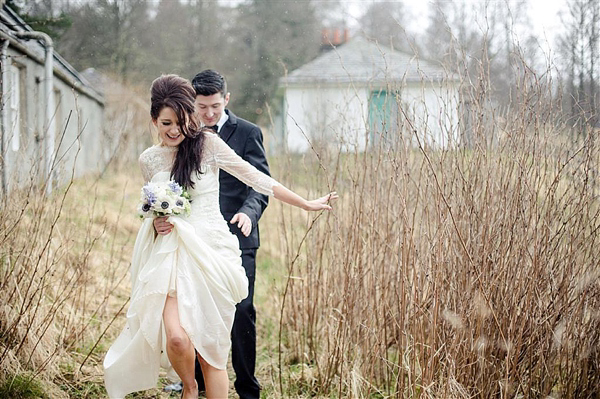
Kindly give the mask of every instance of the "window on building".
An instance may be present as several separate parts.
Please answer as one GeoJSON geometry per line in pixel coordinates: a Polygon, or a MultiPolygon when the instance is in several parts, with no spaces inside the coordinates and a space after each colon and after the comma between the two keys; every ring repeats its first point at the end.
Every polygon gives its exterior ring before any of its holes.
{"type": "Polygon", "coordinates": [[[9,123],[9,132],[12,132],[10,140],[10,147],[14,152],[19,151],[21,144],[21,135],[24,130],[25,102],[25,70],[24,66],[17,64],[11,64],[8,73],[9,77],[8,82],[9,87],[8,88],[7,99],[9,123]]]}

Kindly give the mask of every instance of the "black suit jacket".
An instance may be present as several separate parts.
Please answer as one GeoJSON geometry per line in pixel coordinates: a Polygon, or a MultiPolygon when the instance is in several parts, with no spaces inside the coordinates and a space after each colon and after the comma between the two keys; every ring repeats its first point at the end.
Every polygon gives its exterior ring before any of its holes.
{"type": "MultiPolygon", "coordinates": [[[[260,194],[225,171],[221,170],[219,175],[220,187],[220,206],[221,212],[228,223],[231,231],[238,237],[240,244],[240,249],[247,249],[258,248],[260,244],[258,222],[268,203],[268,196],[260,194]],[[237,225],[229,223],[232,217],[238,212],[242,212],[249,216],[252,222],[252,233],[247,237],[243,235],[237,225]]],[[[237,116],[228,110],[224,111],[230,116],[219,132],[221,138],[242,158],[264,173],[269,174],[269,169],[263,145],[263,136],[259,127],[237,116]]]]}

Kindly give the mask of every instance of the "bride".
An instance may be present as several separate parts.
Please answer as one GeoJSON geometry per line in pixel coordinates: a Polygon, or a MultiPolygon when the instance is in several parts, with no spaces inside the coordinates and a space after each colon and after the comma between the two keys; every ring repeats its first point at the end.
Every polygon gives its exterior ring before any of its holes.
{"type": "Polygon", "coordinates": [[[175,181],[187,190],[191,197],[191,213],[188,218],[172,217],[168,220],[174,227],[170,234],[156,236],[151,218],[144,220],[135,241],[131,268],[132,290],[125,328],[110,348],[104,360],[105,383],[109,398],[123,398],[127,393],[156,387],[160,366],[176,371],[183,383],[185,399],[197,398],[197,384],[194,378],[194,357],[196,352],[204,375],[207,398],[227,398],[229,383],[226,366],[230,348],[230,335],[236,304],[247,296],[248,282],[241,260],[237,238],[231,233],[219,209],[219,169],[223,169],[257,191],[308,211],[331,210],[329,202],[338,198],[335,192],[315,200],[307,201],[244,161],[212,131],[199,129],[193,116],[195,92],[188,80],[175,75],[163,75],[154,81],[151,88],[151,120],[158,130],[160,144],[149,148],[140,155],[140,165],[145,182],[175,181]]]}

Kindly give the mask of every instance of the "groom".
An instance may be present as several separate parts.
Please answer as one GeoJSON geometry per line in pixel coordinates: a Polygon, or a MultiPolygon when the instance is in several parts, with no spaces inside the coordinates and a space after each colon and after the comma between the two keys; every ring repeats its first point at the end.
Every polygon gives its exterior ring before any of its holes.
{"type": "MultiPolygon", "coordinates": [[[[241,399],[258,399],[260,395],[260,386],[255,376],[256,346],[255,309],[253,304],[256,252],[260,243],[259,239],[258,222],[268,203],[268,196],[258,193],[226,172],[221,170],[219,175],[220,191],[220,209],[225,219],[230,222],[230,229],[238,238],[242,255],[242,263],[249,281],[248,297],[237,305],[231,336],[232,340],[232,363],[236,376],[234,386],[241,399]]],[[[211,128],[241,157],[262,172],[270,174],[264,150],[262,133],[259,127],[237,116],[226,107],[230,97],[224,77],[215,70],[204,70],[196,75],[191,81],[196,93],[196,114],[205,125],[211,128]]],[[[200,366],[196,363],[196,378],[200,387],[204,387],[200,366]]]]}

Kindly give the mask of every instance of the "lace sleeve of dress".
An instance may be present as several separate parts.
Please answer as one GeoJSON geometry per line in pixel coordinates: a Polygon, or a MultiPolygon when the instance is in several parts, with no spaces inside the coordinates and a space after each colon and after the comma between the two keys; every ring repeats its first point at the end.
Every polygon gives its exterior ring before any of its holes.
{"type": "Polygon", "coordinates": [[[211,133],[206,133],[206,154],[205,158],[208,164],[212,164],[234,176],[238,179],[258,192],[265,195],[274,196],[273,188],[281,185],[276,180],[258,170],[239,156],[220,138],[216,135],[211,133]]]}
{"type": "Polygon", "coordinates": [[[156,173],[164,171],[171,171],[176,151],[176,149],[169,147],[154,146],[145,150],[139,157],[139,163],[143,177],[146,182],[150,181],[156,173]]]}
{"type": "Polygon", "coordinates": [[[146,152],[143,152],[140,156],[138,162],[139,160],[139,163],[142,175],[145,182],[149,182],[151,180],[152,176],[150,170],[149,158],[146,154],[146,152]]]}

